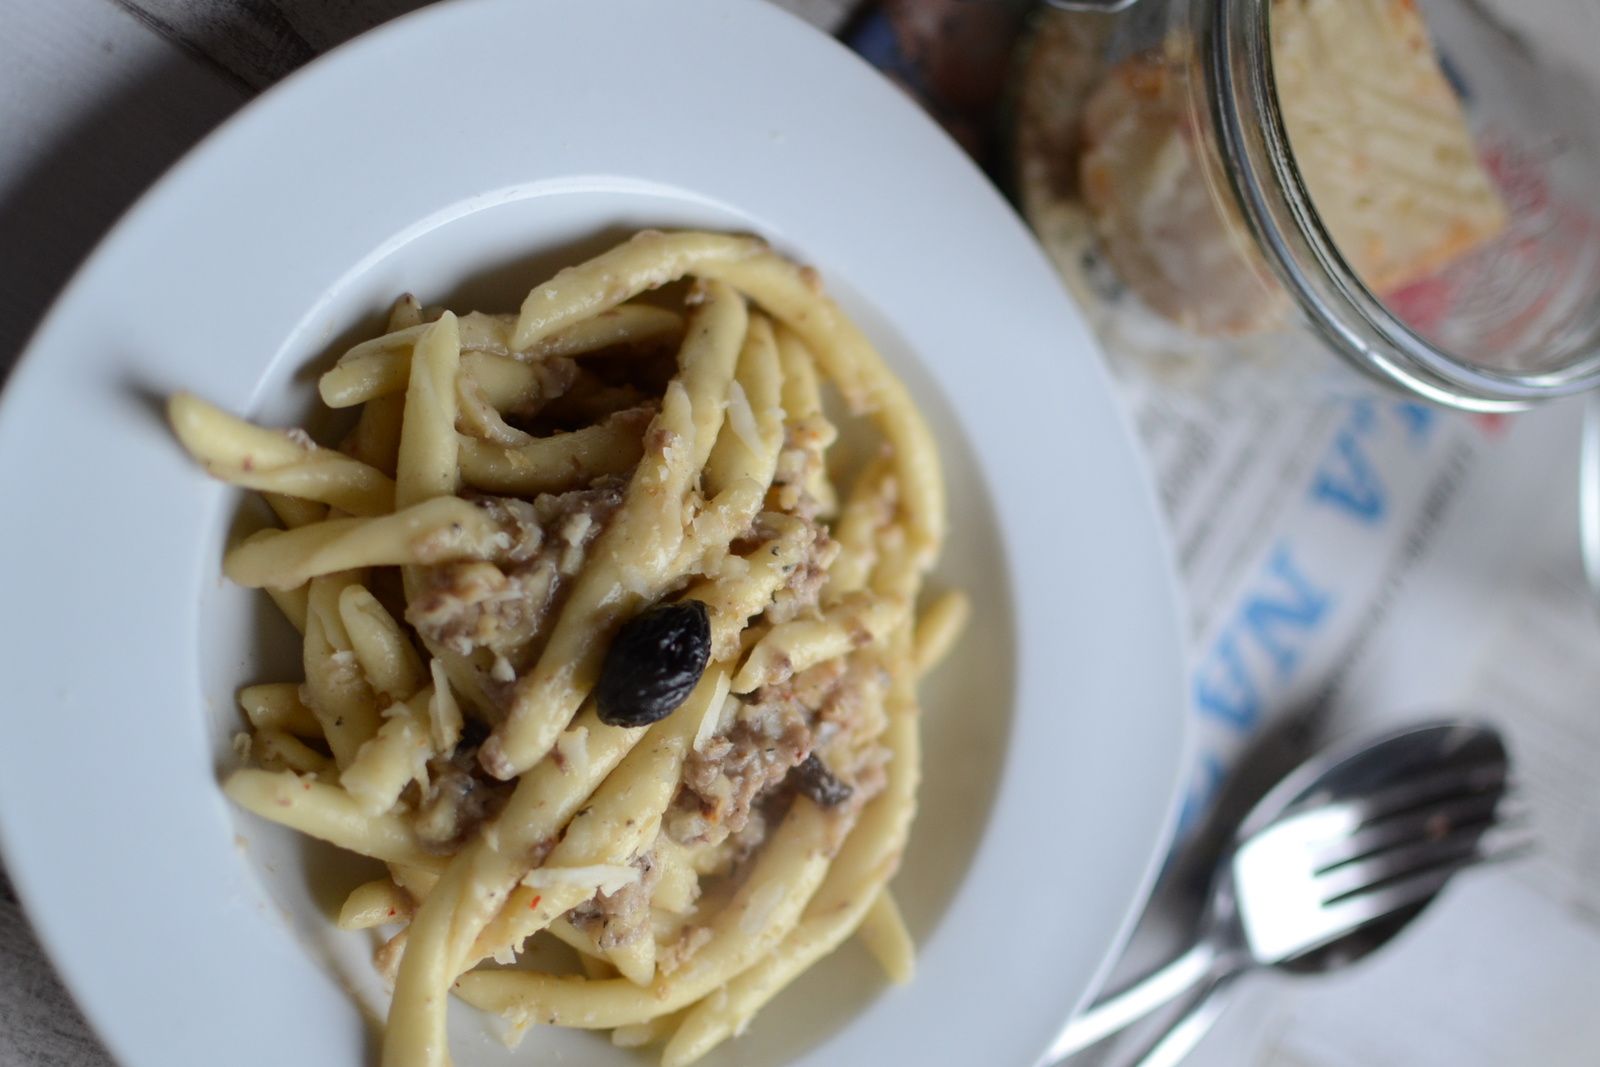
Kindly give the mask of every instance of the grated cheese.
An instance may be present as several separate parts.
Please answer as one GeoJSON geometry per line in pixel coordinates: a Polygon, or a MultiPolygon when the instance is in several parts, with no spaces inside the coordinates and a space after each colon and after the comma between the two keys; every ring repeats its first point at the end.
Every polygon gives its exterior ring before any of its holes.
{"type": "Polygon", "coordinates": [[[570,545],[580,545],[589,532],[593,525],[593,516],[586,512],[578,512],[570,517],[563,527],[561,534],[563,539],[570,545]]]}
{"type": "Polygon", "coordinates": [[[731,682],[725,673],[718,680],[717,687],[707,705],[707,710],[698,726],[693,744],[694,751],[699,752],[719,733],[725,716],[729,718],[736,714],[737,701],[727,695],[731,682]],[[729,708],[730,702],[735,707],[729,708]]]}
{"type": "Polygon", "coordinates": [[[555,746],[564,761],[563,773],[575,774],[581,779],[588,775],[590,761],[587,750],[588,736],[588,728],[579,726],[565,732],[558,737],[555,746]]]}
{"type": "Polygon", "coordinates": [[[437,750],[446,753],[455,747],[460,738],[463,726],[463,718],[441,661],[436,658],[430,660],[429,669],[435,689],[428,703],[431,736],[437,750]]]}
{"type": "Polygon", "coordinates": [[[641,872],[638,868],[626,865],[597,864],[586,866],[564,867],[537,867],[522,879],[522,884],[535,889],[546,889],[563,887],[594,888],[597,892],[610,895],[640,880],[641,872]]]}
{"type": "Polygon", "coordinates": [[[501,1041],[508,1050],[516,1050],[526,1035],[533,1021],[531,1013],[521,1008],[509,1008],[501,1016],[504,1025],[499,1036],[501,1041]]]}
{"type": "Polygon", "coordinates": [[[748,397],[739,381],[730,382],[727,412],[729,424],[735,434],[751,453],[760,454],[762,450],[759,430],[748,397]]]}

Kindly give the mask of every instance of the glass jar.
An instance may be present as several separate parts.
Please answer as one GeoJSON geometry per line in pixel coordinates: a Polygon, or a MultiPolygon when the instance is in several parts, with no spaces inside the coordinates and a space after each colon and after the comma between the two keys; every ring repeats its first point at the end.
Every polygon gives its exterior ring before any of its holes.
{"type": "Polygon", "coordinates": [[[1600,385],[1600,67],[1591,58],[1600,42],[1600,5],[1586,0],[1054,0],[1038,24],[1021,68],[1015,114],[1017,184],[1025,212],[1086,304],[1108,347],[1161,355],[1170,365],[1301,363],[1307,348],[1329,348],[1369,374],[1434,402],[1477,411],[1509,410],[1600,385]]]}

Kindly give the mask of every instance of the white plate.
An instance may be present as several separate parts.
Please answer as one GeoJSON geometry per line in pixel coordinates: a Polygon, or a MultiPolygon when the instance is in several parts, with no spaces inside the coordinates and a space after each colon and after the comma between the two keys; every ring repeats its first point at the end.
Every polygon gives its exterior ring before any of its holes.
{"type": "MultiPolygon", "coordinates": [[[[159,417],[161,398],[180,387],[266,419],[293,419],[309,408],[309,370],[340,336],[371,325],[398,291],[509,308],[553,266],[639,225],[749,228],[812,263],[910,384],[936,428],[949,471],[954,529],[941,579],[972,590],[977,611],[968,640],[927,690],[924,809],[896,887],[922,951],[914,984],[886,990],[859,948],[850,946],[774,1004],[718,1064],[1030,1064],[1091,982],[1140,899],[1169,827],[1185,734],[1176,595],[1153,494],[1088,333],[1024,228],[980,174],[902,95],[840,46],[769,5],[728,0],[490,0],[434,7],[385,27],[290,79],[208,139],[132,210],[65,293],[15,372],[0,406],[0,480],[7,607],[0,631],[7,681],[0,763],[0,822],[8,870],[45,944],[107,1043],[126,1064],[351,1065],[369,1062],[371,1033],[356,1003],[380,1004],[364,936],[333,932],[325,916],[354,876],[324,871],[321,850],[229,810],[215,784],[235,725],[231,694],[244,681],[292,677],[291,647],[255,599],[221,582],[218,556],[239,497],[207,480],[181,455],[159,417]]],[[[458,1065],[526,1062],[531,1044],[551,1063],[638,1064],[593,1035],[538,1031],[514,1058],[460,1005],[452,1021],[458,1065]]]]}

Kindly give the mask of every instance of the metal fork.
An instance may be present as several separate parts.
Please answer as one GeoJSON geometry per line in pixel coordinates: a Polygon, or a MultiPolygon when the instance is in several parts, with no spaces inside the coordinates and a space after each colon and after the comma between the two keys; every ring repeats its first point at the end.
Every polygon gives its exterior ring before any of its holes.
{"type": "Polygon", "coordinates": [[[1242,839],[1218,869],[1198,941],[1191,949],[1137,984],[1101,1002],[1068,1024],[1045,1059],[1049,1063],[1097,1042],[1196,987],[1219,987],[1249,968],[1286,966],[1313,970],[1340,965],[1384,943],[1461,869],[1518,855],[1531,845],[1524,812],[1507,798],[1506,761],[1496,739],[1492,757],[1442,766],[1395,784],[1372,784],[1369,765],[1367,783],[1336,780],[1340,768],[1359,769],[1359,754],[1327,769],[1334,779],[1306,790],[1281,815],[1242,839]]]}
{"type": "Polygon", "coordinates": [[[1503,765],[1488,764],[1447,770],[1358,799],[1331,802],[1294,812],[1237,848],[1231,868],[1246,965],[1276,965],[1323,947],[1383,917],[1432,899],[1462,867],[1519,854],[1530,843],[1525,812],[1507,790],[1503,765]]]}

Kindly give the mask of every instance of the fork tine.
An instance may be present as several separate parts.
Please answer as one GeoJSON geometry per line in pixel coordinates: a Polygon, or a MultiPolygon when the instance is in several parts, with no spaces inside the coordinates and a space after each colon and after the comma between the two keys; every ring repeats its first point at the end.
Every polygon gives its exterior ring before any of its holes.
{"type": "Polygon", "coordinates": [[[1452,767],[1378,790],[1362,798],[1346,801],[1361,825],[1398,814],[1441,798],[1461,794],[1476,794],[1500,789],[1506,781],[1507,766],[1503,759],[1452,767]]]}
{"type": "Polygon", "coordinates": [[[1325,903],[1335,903],[1340,899],[1431,868],[1450,864],[1474,853],[1487,829],[1485,823],[1480,822],[1450,830],[1441,836],[1412,838],[1407,842],[1360,859],[1345,863],[1316,876],[1317,889],[1325,903]]]}
{"type": "Polygon", "coordinates": [[[1351,894],[1324,907],[1323,915],[1327,928],[1347,932],[1429,898],[1438,893],[1455,874],[1468,868],[1508,861],[1526,854],[1535,845],[1533,835],[1523,828],[1515,828],[1500,836],[1494,829],[1486,832],[1477,849],[1452,861],[1366,891],[1351,894]]]}
{"type": "Polygon", "coordinates": [[[1464,825],[1482,824],[1498,813],[1504,818],[1508,813],[1507,793],[1492,791],[1453,797],[1377,821],[1346,835],[1335,835],[1311,849],[1317,873],[1322,874],[1339,866],[1394,846],[1439,836],[1464,825]]]}
{"type": "Polygon", "coordinates": [[[1531,808],[1521,793],[1509,784],[1506,793],[1502,794],[1500,801],[1495,810],[1495,823],[1510,826],[1522,826],[1527,824],[1532,816],[1531,808]]]}

